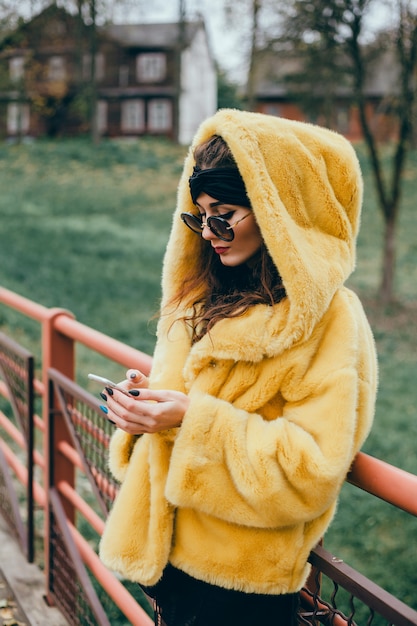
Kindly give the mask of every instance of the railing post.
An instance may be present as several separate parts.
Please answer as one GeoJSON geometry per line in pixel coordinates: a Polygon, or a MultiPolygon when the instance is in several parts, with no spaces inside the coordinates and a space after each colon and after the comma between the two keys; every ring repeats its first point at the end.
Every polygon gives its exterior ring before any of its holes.
{"type": "MultiPolygon", "coordinates": [[[[51,308],[42,325],[42,378],[45,392],[43,406],[43,419],[45,428],[44,437],[44,450],[45,466],[44,485],[46,497],[45,516],[45,528],[44,547],[45,569],[46,595],[49,602],[53,603],[49,593],[51,570],[50,552],[51,548],[51,526],[49,489],[60,481],[65,481],[74,487],[75,479],[74,467],[70,461],[59,455],[57,444],[61,440],[70,441],[64,419],[52,419],[58,412],[58,407],[54,396],[53,387],[50,383],[48,373],[53,366],[73,381],[75,369],[75,350],[74,341],[56,330],[55,325],[56,319],[63,315],[74,319],[73,314],[68,311],[57,308],[51,308]]],[[[68,502],[63,502],[65,513],[69,520],[74,524],[75,514],[73,506],[68,502]]]]}

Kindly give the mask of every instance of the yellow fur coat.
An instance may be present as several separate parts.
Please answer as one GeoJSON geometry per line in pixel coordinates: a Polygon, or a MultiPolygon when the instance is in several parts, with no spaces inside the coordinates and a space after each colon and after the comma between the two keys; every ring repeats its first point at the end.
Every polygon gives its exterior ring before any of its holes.
{"type": "MultiPolygon", "coordinates": [[[[186,391],[192,401],[180,428],[138,438],[117,430],[111,442],[110,467],[122,484],[102,537],[100,554],[107,566],[128,578],[149,585],[158,581],[167,562],[195,577],[226,588],[269,594],[293,592],[301,588],[309,571],[307,560],[310,551],[323,535],[334,514],[338,494],[353,459],[370,430],[374,409],[377,371],[373,337],[359,301],[343,284],[353,269],[362,197],[362,178],[353,148],[342,136],[316,126],[248,112],[221,110],[201,125],[193,144],[198,144],[215,134],[223,136],[235,157],[265,242],[283,280],[288,297],[274,306],[256,305],[239,318],[220,320],[206,336],[191,346],[189,329],[169,315],[161,317],[151,376],[151,387],[186,391]]],[[[205,242],[181,224],[180,212],[194,210],[187,185],[194,163],[191,149],[179,184],[178,201],[163,268],[163,302],[167,301],[183,282],[205,242]]]]}

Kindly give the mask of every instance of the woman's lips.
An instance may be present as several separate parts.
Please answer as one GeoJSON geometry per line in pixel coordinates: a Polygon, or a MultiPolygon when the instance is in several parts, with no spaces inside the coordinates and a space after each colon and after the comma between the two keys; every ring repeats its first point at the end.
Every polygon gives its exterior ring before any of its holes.
{"type": "Polygon", "coordinates": [[[229,248],[227,247],[214,247],[215,252],[218,254],[222,254],[228,251],[229,248]]]}

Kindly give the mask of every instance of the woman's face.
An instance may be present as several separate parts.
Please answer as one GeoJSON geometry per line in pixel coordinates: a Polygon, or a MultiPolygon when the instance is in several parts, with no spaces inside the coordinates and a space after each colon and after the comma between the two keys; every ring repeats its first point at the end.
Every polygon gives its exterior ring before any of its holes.
{"type": "Polygon", "coordinates": [[[226,242],[220,239],[206,226],[202,231],[202,236],[206,241],[210,243],[214,250],[218,255],[223,265],[233,267],[238,266],[250,260],[260,248],[263,242],[261,234],[252,212],[248,207],[221,203],[204,192],[198,196],[196,204],[203,222],[212,216],[219,216],[226,220],[232,225],[245,216],[245,218],[234,226],[234,240],[226,242]]]}

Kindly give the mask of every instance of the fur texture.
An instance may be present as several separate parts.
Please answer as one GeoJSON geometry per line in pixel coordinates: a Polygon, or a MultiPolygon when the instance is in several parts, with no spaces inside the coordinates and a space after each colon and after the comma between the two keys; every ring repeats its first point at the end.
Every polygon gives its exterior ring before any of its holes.
{"type": "MultiPolygon", "coordinates": [[[[343,285],[355,265],[355,242],[359,224],[362,196],[362,180],[357,158],[351,145],[339,134],[311,125],[248,112],[221,110],[203,124],[195,137],[194,146],[217,133],[228,142],[244,179],[253,209],[267,246],[286,286],[287,298],[275,306],[256,305],[241,317],[219,321],[208,335],[192,346],[188,328],[168,315],[161,318],[151,377],[151,386],[188,392],[191,402],[180,428],[135,439],[118,430],[111,441],[110,466],[122,485],[106,525],[101,544],[101,558],[111,569],[146,585],[157,582],[167,561],[197,578],[225,587],[259,593],[285,593],[299,590],[308,575],[307,557],[333,518],[339,492],[354,457],[369,432],[373,417],[377,380],[376,354],[372,334],[358,298],[343,285]]],[[[183,280],[205,242],[183,226],[179,214],[193,209],[187,183],[194,164],[191,148],[179,186],[178,201],[163,269],[163,301],[167,301],[183,280]]]]}

